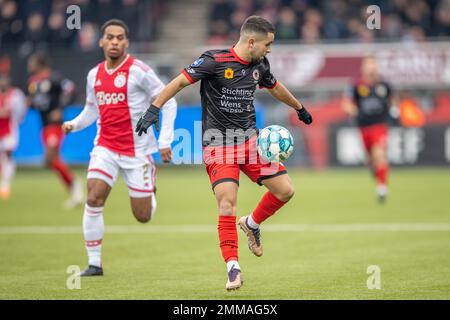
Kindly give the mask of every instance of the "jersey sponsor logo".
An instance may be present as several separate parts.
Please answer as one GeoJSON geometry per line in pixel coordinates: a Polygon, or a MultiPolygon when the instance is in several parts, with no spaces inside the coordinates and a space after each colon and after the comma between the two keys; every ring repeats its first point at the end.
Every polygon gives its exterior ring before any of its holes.
{"type": "Polygon", "coordinates": [[[196,73],[195,70],[189,67],[189,68],[186,69],[187,72],[191,74],[195,74],[196,73]]]}
{"type": "Polygon", "coordinates": [[[204,58],[200,58],[196,60],[191,64],[191,67],[195,68],[199,66],[204,62],[204,58]]]}
{"type": "Polygon", "coordinates": [[[114,82],[114,84],[116,88],[120,88],[124,86],[126,83],[126,77],[124,73],[120,73],[115,77],[114,82]]]}
{"type": "Polygon", "coordinates": [[[373,96],[362,100],[361,103],[361,111],[363,115],[372,116],[382,114],[384,109],[383,102],[378,98],[373,96]]]}
{"type": "Polygon", "coordinates": [[[232,69],[231,68],[227,68],[224,72],[224,77],[227,79],[233,79],[234,75],[234,73],[232,69]]]}
{"type": "Polygon", "coordinates": [[[106,93],[102,91],[96,92],[96,96],[97,104],[100,106],[104,105],[117,104],[120,102],[124,102],[126,98],[125,93],[106,93]]]}
{"type": "Polygon", "coordinates": [[[367,97],[369,94],[369,88],[367,86],[363,85],[358,85],[357,90],[359,96],[363,97],[367,97]]]}

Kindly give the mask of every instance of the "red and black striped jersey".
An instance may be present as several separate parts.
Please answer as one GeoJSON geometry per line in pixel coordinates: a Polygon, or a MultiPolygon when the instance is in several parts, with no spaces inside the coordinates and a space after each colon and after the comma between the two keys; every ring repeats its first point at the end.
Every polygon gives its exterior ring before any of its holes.
{"type": "Polygon", "coordinates": [[[181,71],[191,83],[201,80],[200,92],[201,96],[203,145],[229,145],[238,144],[247,140],[257,132],[256,123],[256,115],[254,105],[254,96],[257,86],[271,88],[277,86],[277,79],[271,74],[269,61],[264,57],[260,62],[251,62],[241,59],[232,48],[229,49],[205,51],[201,56],[188,67],[181,71]]]}
{"type": "Polygon", "coordinates": [[[380,123],[384,123],[388,121],[390,102],[392,93],[389,84],[383,81],[370,85],[361,80],[350,87],[347,96],[353,100],[357,106],[358,110],[357,120],[358,126],[362,127],[380,123]]]}
{"type": "Polygon", "coordinates": [[[28,83],[28,94],[31,102],[31,106],[39,111],[44,126],[55,124],[61,124],[63,119],[60,117],[55,118],[51,115],[53,111],[58,109],[62,111],[74,98],[75,86],[71,80],[65,78],[58,72],[47,70],[30,77],[28,83]]]}

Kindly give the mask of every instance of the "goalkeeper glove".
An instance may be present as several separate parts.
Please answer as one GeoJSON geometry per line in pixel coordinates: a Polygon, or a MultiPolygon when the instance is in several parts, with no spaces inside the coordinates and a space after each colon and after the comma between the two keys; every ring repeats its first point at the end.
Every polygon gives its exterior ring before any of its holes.
{"type": "Polygon", "coordinates": [[[159,116],[160,108],[157,107],[152,104],[141,116],[136,126],[135,130],[138,134],[140,137],[143,133],[147,133],[148,128],[153,124],[155,124],[155,127],[156,131],[159,131],[159,116]]]}
{"type": "Polygon", "coordinates": [[[308,125],[312,123],[313,120],[311,115],[306,109],[304,105],[300,110],[297,110],[298,118],[303,122],[308,125]]]}

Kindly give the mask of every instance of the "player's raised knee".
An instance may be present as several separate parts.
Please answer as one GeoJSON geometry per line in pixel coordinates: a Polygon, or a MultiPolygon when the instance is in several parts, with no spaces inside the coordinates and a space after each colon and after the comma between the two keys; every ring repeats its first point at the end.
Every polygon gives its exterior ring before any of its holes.
{"type": "Polygon", "coordinates": [[[286,195],[288,200],[289,200],[293,197],[295,193],[295,189],[291,186],[288,193],[286,195]]]}
{"type": "Polygon", "coordinates": [[[105,203],[105,199],[99,196],[94,192],[89,192],[88,195],[87,200],[87,204],[92,207],[103,207],[105,203]]]}
{"type": "Polygon", "coordinates": [[[55,164],[56,160],[54,157],[46,156],[45,159],[45,166],[48,168],[53,168],[55,164]]]}
{"type": "Polygon", "coordinates": [[[233,212],[235,207],[235,203],[232,201],[228,199],[223,199],[219,201],[219,209],[220,215],[225,215],[229,216],[233,215],[233,212]]]}
{"type": "Polygon", "coordinates": [[[150,221],[151,219],[150,213],[149,215],[140,216],[136,216],[137,221],[141,223],[146,223],[150,221]]]}
{"type": "Polygon", "coordinates": [[[46,150],[45,157],[45,162],[46,166],[51,168],[52,167],[55,165],[58,159],[58,153],[57,149],[49,148],[46,150]]]}
{"type": "Polygon", "coordinates": [[[151,216],[152,208],[150,207],[149,209],[141,210],[133,210],[134,215],[137,221],[141,223],[146,223],[150,221],[151,220],[151,216]]]}
{"type": "Polygon", "coordinates": [[[293,197],[295,193],[295,191],[293,186],[287,186],[278,192],[273,195],[281,201],[286,202],[290,200],[293,197]]]}

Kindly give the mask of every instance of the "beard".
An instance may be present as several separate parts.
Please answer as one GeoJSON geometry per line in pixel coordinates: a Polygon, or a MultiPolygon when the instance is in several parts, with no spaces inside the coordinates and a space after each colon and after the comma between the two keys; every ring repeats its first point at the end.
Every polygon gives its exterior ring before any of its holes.
{"type": "Polygon", "coordinates": [[[261,62],[264,58],[264,56],[260,56],[258,57],[252,57],[252,63],[257,63],[261,62]]]}

